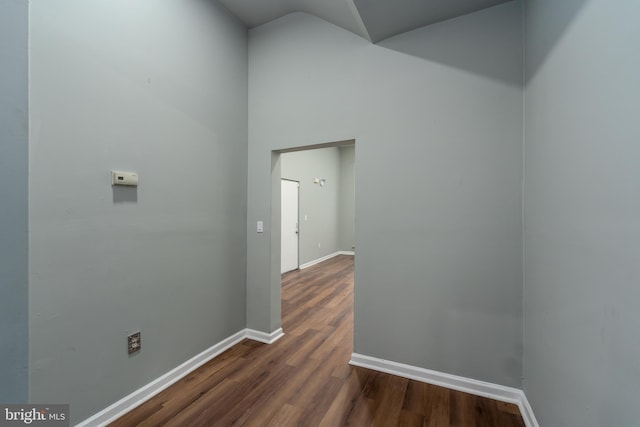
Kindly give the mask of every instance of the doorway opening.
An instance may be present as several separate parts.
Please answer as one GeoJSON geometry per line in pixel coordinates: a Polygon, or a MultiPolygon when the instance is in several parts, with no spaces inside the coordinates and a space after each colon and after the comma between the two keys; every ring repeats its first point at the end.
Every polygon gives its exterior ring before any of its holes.
{"type": "MultiPolygon", "coordinates": [[[[355,140],[350,140],[331,143],[300,147],[274,151],[272,166],[272,255],[279,255],[277,262],[272,262],[272,279],[277,274],[280,293],[279,305],[283,305],[282,292],[283,276],[299,274],[310,267],[339,256],[355,256],[355,140]],[[280,269],[279,273],[274,271],[277,264],[280,269]]],[[[282,311],[280,317],[282,327],[282,311]]]]}

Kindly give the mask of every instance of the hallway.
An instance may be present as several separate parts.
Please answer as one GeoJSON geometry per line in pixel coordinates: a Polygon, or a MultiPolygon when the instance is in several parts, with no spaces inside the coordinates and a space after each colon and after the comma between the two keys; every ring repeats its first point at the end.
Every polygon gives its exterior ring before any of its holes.
{"type": "Polygon", "coordinates": [[[307,269],[285,273],[282,280],[282,305],[284,337],[272,345],[245,340],[195,371],[171,387],[117,421],[111,426],[225,426],[234,425],[257,426],[396,426],[430,426],[499,427],[524,426],[516,406],[348,365],[352,350],[354,257],[339,256],[307,269]]]}

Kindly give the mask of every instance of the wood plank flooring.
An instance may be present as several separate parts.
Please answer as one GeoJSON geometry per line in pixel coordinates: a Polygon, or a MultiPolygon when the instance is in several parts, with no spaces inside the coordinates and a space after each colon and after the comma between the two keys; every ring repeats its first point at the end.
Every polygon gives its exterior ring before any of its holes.
{"type": "Polygon", "coordinates": [[[509,427],[525,427],[517,406],[348,365],[352,351],[353,333],[353,256],[339,256],[307,269],[288,273],[283,276],[282,295],[283,328],[286,335],[274,344],[270,345],[244,340],[115,422],[111,426],[279,426],[336,426],[509,427]]]}

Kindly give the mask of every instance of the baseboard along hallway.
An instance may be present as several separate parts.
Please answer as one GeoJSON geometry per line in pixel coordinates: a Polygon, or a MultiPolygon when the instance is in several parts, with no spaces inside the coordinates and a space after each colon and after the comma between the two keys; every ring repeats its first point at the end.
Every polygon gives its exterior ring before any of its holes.
{"type": "Polygon", "coordinates": [[[245,339],[113,423],[112,426],[228,426],[232,425],[255,426],[421,426],[460,426],[525,427],[517,406],[400,377],[349,365],[353,350],[353,314],[354,256],[340,255],[308,268],[284,274],[282,278],[282,324],[285,335],[271,345],[245,339]]]}

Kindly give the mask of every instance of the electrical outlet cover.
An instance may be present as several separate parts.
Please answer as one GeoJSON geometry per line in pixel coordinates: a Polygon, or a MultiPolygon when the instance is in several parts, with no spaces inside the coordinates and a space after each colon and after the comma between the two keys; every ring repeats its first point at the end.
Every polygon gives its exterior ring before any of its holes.
{"type": "Polygon", "coordinates": [[[128,354],[132,354],[135,353],[140,350],[141,346],[141,333],[137,332],[132,334],[128,335],[128,354]]]}

